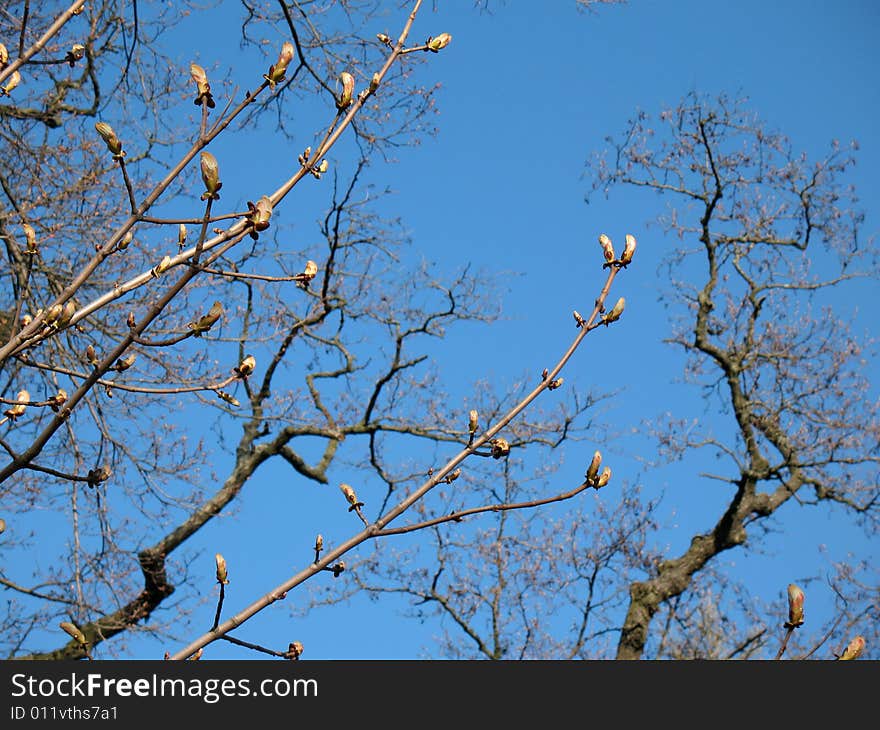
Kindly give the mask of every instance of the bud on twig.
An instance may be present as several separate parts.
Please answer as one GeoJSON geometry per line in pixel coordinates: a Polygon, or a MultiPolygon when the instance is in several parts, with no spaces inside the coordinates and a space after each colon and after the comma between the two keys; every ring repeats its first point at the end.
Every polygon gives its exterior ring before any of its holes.
{"type": "Polygon", "coordinates": [[[841,660],[853,660],[858,658],[863,652],[866,642],[864,636],[858,636],[851,640],[838,659],[841,660]]]}
{"type": "Polygon", "coordinates": [[[204,102],[209,108],[215,108],[215,103],[210,88],[205,69],[197,64],[191,62],[190,70],[190,74],[197,87],[197,94],[194,100],[194,104],[200,105],[204,102]]]}
{"type": "Polygon", "coordinates": [[[219,178],[219,168],[218,163],[214,155],[206,151],[202,151],[200,155],[200,168],[201,174],[206,190],[201,196],[201,200],[219,199],[218,191],[222,188],[222,183],[219,178]]]}
{"type": "Polygon", "coordinates": [[[5,86],[0,89],[3,92],[0,95],[10,95],[10,92],[18,86],[21,80],[21,76],[18,71],[14,71],[10,76],[5,86]]]}
{"type": "Polygon", "coordinates": [[[350,504],[349,511],[352,511],[365,505],[359,501],[353,488],[349,484],[341,483],[340,488],[349,504],[350,504]]]}
{"type": "Polygon", "coordinates": [[[101,483],[106,482],[112,474],[112,471],[107,464],[94,468],[89,471],[87,477],[87,482],[90,487],[94,487],[101,483]]]}
{"type": "Polygon", "coordinates": [[[574,309],[573,313],[573,317],[576,323],[576,327],[579,328],[583,327],[585,325],[585,321],[578,311],[574,309]]]}
{"type": "Polygon", "coordinates": [[[801,626],[804,622],[804,607],[805,595],[801,588],[794,584],[789,584],[787,591],[789,611],[788,620],[783,627],[792,629],[801,626]]]}
{"type": "Polygon", "coordinates": [[[78,644],[84,646],[88,643],[84,634],[75,624],[66,621],[59,623],[59,627],[72,637],[78,644]]]}
{"type": "Polygon", "coordinates": [[[437,36],[429,39],[427,43],[427,47],[429,51],[436,53],[447,46],[453,38],[449,33],[442,33],[437,36]]]}
{"type": "Polygon", "coordinates": [[[4,533],[6,529],[6,523],[4,519],[0,518],[0,534],[4,533]]]}
{"type": "Polygon", "coordinates": [[[564,378],[558,378],[549,382],[547,386],[548,390],[554,390],[560,387],[564,382],[564,378]]]}
{"type": "Polygon", "coordinates": [[[113,154],[114,158],[122,157],[122,145],[113,129],[109,124],[102,122],[95,123],[95,128],[104,141],[109,151],[113,154]]]}
{"type": "Polygon", "coordinates": [[[474,434],[477,430],[478,426],[478,411],[474,409],[469,411],[468,430],[470,434],[474,434]]]}
{"type": "Polygon", "coordinates": [[[594,486],[597,490],[605,486],[609,483],[611,476],[611,468],[606,465],[596,481],[594,486]]]}
{"type": "Polygon", "coordinates": [[[172,260],[169,255],[165,255],[158,265],[151,270],[152,275],[156,278],[160,276],[172,266],[172,260]]]}
{"type": "Polygon", "coordinates": [[[499,459],[508,455],[510,451],[510,447],[509,442],[504,438],[498,437],[489,441],[491,448],[491,454],[494,459],[499,459]]]}
{"type": "Polygon", "coordinates": [[[312,260],[308,260],[304,269],[304,271],[299,275],[306,281],[310,281],[315,278],[318,270],[317,264],[312,260]]]}
{"type": "Polygon", "coordinates": [[[353,76],[348,72],[342,72],[339,76],[339,80],[342,85],[342,91],[337,101],[337,107],[340,111],[349,107],[352,103],[355,80],[353,76]]]}
{"type": "Polygon", "coordinates": [[[391,38],[387,35],[383,33],[378,33],[376,36],[379,41],[388,46],[391,42],[391,38]]]}
{"type": "Polygon", "coordinates": [[[86,362],[93,366],[97,366],[99,362],[96,351],[93,345],[89,344],[86,349],[85,354],[85,358],[86,362]]]}
{"type": "Polygon", "coordinates": [[[283,80],[287,69],[295,54],[295,49],[293,44],[289,41],[284,43],[281,50],[278,58],[275,64],[270,66],[268,74],[263,77],[269,81],[270,88],[274,90],[276,84],[283,80]]]}
{"type": "Polygon", "coordinates": [[[611,240],[607,235],[603,233],[598,238],[601,248],[602,246],[605,261],[611,263],[615,258],[615,254],[611,240]]]}
{"type": "Polygon", "coordinates": [[[592,486],[598,477],[598,472],[602,459],[600,450],[596,450],[594,454],[585,476],[587,482],[592,486]]]}
{"type": "Polygon", "coordinates": [[[6,66],[8,61],[8,52],[7,48],[4,44],[0,43],[0,70],[6,66]]]}
{"type": "Polygon", "coordinates": [[[609,312],[604,316],[603,321],[606,325],[619,319],[625,308],[625,297],[620,297],[610,312],[609,312]]]}
{"type": "Polygon", "coordinates": [[[22,226],[25,236],[26,242],[26,253],[30,254],[34,254],[37,252],[36,235],[34,228],[30,224],[24,223],[22,226]]]}
{"type": "Polygon", "coordinates": [[[136,359],[136,353],[130,353],[126,358],[122,358],[118,359],[115,365],[115,369],[119,372],[123,372],[131,367],[134,363],[136,359]]]}
{"type": "Polygon", "coordinates": [[[74,44],[68,52],[65,57],[70,67],[74,67],[77,61],[82,59],[85,54],[85,46],[81,44],[74,44]]]}
{"type": "Polygon", "coordinates": [[[30,396],[28,391],[23,389],[24,390],[19,391],[16,397],[16,404],[4,411],[4,415],[13,421],[25,413],[26,409],[26,404],[30,403],[30,396]]]}
{"type": "Polygon", "coordinates": [[[322,534],[317,534],[314,548],[317,555],[323,550],[324,544],[324,540],[322,534]]]}
{"type": "Polygon", "coordinates": [[[369,86],[369,92],[374,93],[378,88],[380,84],[380,77],[378,72],[375,72],[371,78],[369,86]]]}
{"type": "Polygon", "coordinates": [[[215,554],[216,576],[217,582],[223,585],[225,585],[229,583],[228,577],[227,564],[221,553],[215,554]]]}
{"type": "Polygon", "coordinates": [[[304,650],[303,644],[298,641],[290,642],[286,657],[290,660],[298,660],[302,654],[304,650]]]}
{"type": "Polygon", "coordinates": [[[247,378],[254,370],[256,366],[256,362],[255,357],[251,355],[247,355],[233,371],[243,378],[247,378]]]}
{"type": "Polygon", "coordinates": [[[225,402],[235,407],[239,407],[240,403],[235,397],[228,393],[224,391],[217,389],[215,391],[218,397],[225,402]]]}
{"type": "Polygon", "coordinates": [[[188,324],[188,327],[194,331],[194,336],[199,337],[205,332],[209,331],[220,318],[223,313],[223,309],[222,305],[219,301],[215,301],[207,314],[201,317],[196,321],[188,324]]]}
{"type": "Polygon", "coordinates": [[[264,195],[258,200],[256,204],[248,201],[249,212],[246,217],[253,227],[249,235],[255,240],[258,238],[258,233],[269,228],[273,207],[270,197],[264,195]]]}
{"type": "Polygon", "coordinates": [[[636,246],[636,241],[635,237],[628,233],[625,238],[625,247],[620,259],[620,263],[624,266],[631,263],[636,246]]]}
{"type": "Polygon", "coordinates": [[[59,388],[58,392],[50,398],[50,408],[57,413],[67,401],[68,397],[66,390],[59,388]]]}

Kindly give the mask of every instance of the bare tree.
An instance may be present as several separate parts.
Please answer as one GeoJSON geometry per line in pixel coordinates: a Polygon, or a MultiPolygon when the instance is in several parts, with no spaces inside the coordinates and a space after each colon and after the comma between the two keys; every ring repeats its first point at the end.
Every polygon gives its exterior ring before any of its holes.
{"type": "MultiPolygon", "coordinates": [[[[183,588],[217,580],[221,590],[213,627],[172,655],[187,659],[218,638],[285,658],[298,658],[302,644],[259,647],[229,633],[311,577],[343,574],[343,556],[363,542],[463,518],[448,515],[430,520],[416,510],[436,488],[460,478],[465,460],[501,465],[521,446],[551,448],[574,432],[588,405],[573,399],[550,417],[531,407],[539,396],[562,386],[561,371],[588,333],[619,320],[624,302],[604,308],[615,276],[631,261],[636,240],[596,258],[596,290],[586,317],[576,313],[571,347],[517,395],[486,393],[482,412],[451,409],[422,349],[455,322],[491,320],[491,282],[466,267],[444,282],[425,265],[399,270],[406,239],[398,222],[378,216],[368,161],[423,134],[432,106],[430,89],[415,74],[452,41],[448,32],[410,41],[422,2],[416,0],[393,32],[364,35],[373,11],[348,2],[326,8],[296,3],[245,3],[245,43],[274,27],[278,40],[265,66],[253,70],[246,89],[216,83],[204,66],[159,55],[158,30],[172,23],[168,17],[127,16],[125,4],[85,5],[79,0],[66,9],[42,5],[38,16],[27,1],[10,7],[0,22],[0,36],[20,40],[4,47],[2,68],[4,132],[2,232],[10,265],[0,350],[4,410],[0,488],[4,513],[0,583],[10,595],[1,623],[7,655],[37,659],[83,658],[139,630],[192,638],[183,588]],[[353,475],[370,473],[385,486],[381,500],[341,484],[340,512],[350,516],[352,536],[340,545],[324,545],[318,526],[303,524],[302,570],[222,622],[229,567],[218,552],[215,576],[194,575],[183,545],[244,494],[269,459],[286,464],[297,483],[328,484],[330,466],[346,459],[353,475]],[[248,127],[288,142],[301,134],[280,111],[304,100],[313,104],[318,125],[282,180],[263,180],[258,165],[228,171],[216,143],[248,127]],[[317,184],[328,195],[313,238],[296,249],[284,240],[289,231],[277,221],[290,195],[317,184]],[[407,466],[388,459],[398,445],[420,456],[407,466]],[[209,470],[217,450],[230,453],[228,471],[209,470]],[[344,135],[354,143],[347,161],[338,152],[344,135]],[[417,511],[413,523],[393,528],[392,521],[417,511]],[[201,431],[181,417],[197,411],[201,431]],[[52,517],[32,522],[35,506],[52,517]],[[33,561],[37,546],[49,562],[33,561]],[[226,208],[238,196],[248,205],[226,208]]],[[[596,472],[576,485],[521,502],[505,497],[504,510],[536,509],[605,485],[609,477],[596,472]]],[[[268,142],[254,149],[252,161],[277,152],[268,142]]],[[[498,509],[495,503],[470,506],[477,513],[498,509]]]]}

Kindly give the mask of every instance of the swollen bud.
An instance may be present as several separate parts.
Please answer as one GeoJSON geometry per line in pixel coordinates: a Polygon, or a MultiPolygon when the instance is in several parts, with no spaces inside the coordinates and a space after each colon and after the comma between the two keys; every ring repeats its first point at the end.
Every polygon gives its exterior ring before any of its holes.
{"type": "Polygon", "coordinates": [[[227,565],[223,556],[219,553],[215,554],[216,574],[216,578],[218,583],[225,585],[229,583],[228,576],[227,565]]]}
{"type": "Polygon", "coordinates": [[[352,509],[363,505],[360,503],[354,490],[350,485],[343,483],[339,486],[342,492],[352,509]]]}
{"type": "Polygon", "coordinates": [[[287,69],[295,54],[295,49],[293,44],[289,41],[284,43],[281,50],[278,58],[275,64],[270,66],[268,74],[264,76],[269,82],[270,88],[274,91],[275,84],[283,80],[287,69]]]}
{"type": "Polygon", "coordinates": [[[214,108],[215,104],[211,92],[205,69],[198,64],[192,63],[190,67],[190,74],[197,87],[197,94],[194,100],[194,104],[200,105],[204,102],[210,108],[214,108]]]}
{"type": "Polygon", "coordinates": [[[604,322],[609,323],[618,320],[623,312],[625,307],[625,297],[620,297],[612,309],[604,318],[604,322]]]}
{"type": "Polygon", "coordinates": [[[206,151],[202,151],[200,155],[200,165],[201,175],[207,191],[201,195],[201,200],[215,199],[219,199],[218,191],[222,188],[222,183],[219,178],[219,168],[218,163],[214,155],[206,151]]]}
{"type": "Polygon", "coordinates": [[[864,636],[858,636],[851,640],[839,658],[839,660],[853,660],[858,658],[863,652],[866,642],[864,636]]]}
{"type": "Polygon", "coordinates": [[[26,223],[21,226],[25,234],[26,242],[26,252],[29,254],[33,254],[37,252],[36,235],[34,228],[29,224],[26,223]]]}
{"type": "Polygon", "coordinates": [[[375,72],[372,77],[369,86],[369,92],[374,93],[378,88],[380,84],[380,77],[378,72],[375,72]]]}
{"type": "Polygon", "coordinates": [[[592,485],[595,481],[597,479],[599,467],[600,467],[602,458],[600,450],[596,450],[586,473],[586,481],[592,485]]]}
{"type": "Polygon", "coordinates": [[[246,217],[253,227],[250,235],[255,241],[258,237],[258,233],[268,228],[270,224],[269,221],[272,215],[273,207],[271,200],[268,196],[262,196],[259,201],[255,204],[249,201],[248,204],[249,212],[246,217]]]}
{"type": "Polygon", "coordinates": [[[240,377],[245,378],[249,376],[254,370],[256,366],[256,361],[254,356],[248,354],[234,370],[240,377]]]}
{"type": "Polygon", "coordinates": [[[805,594],[796,584],[789,584],[787,591],[789,610],[789,616],[788,621],[785,625],[786,628],[795,628],[801,626],[804,622],[804,608],[805,594]]]}
{"type": "Polygon", "coordinates": [[[594,485],[597,490],[603,487],[609,483],[611,476],[611,468],[608,466],[606,466],[601,473],[596,481],[595,485],[594,485]]]}
{"type": "Polygon", "coordinates": [[[75,624],[66,621],[59,623],[59,627],[72,637],[78,644],[85,646],[87,642],[85,635],[75,624]]]}
{"type": "Polygon", "coordinates": [[[16,400],[16,404],[12,406],[4,412],[4,415],[13,421],[25,413],[26,409],[26,405],[30,402],[30,396],[28,390],[21,390],[17,395],[16,400]]]}
{"type": "Polygon", "coordinates": [[[2,95],[9,95],[12,90],[18,86],[21,80],[21,76],[18,71],[14,71],[10,76],[5,86],[0,89],[3,92],[2,95]]]}
{"type": "Polygon", "coordinates": [[[636,245],[636,241],[635,237],[628,233],[625,238],[625,247],[620,259],[620,263],[624,265],[629,264],[632,260],[636,245]]]}
{"type": "Polygon", "coordinates": [[[317,264],[312,260],[308,260],[304,269],[301,275],[304,279],[310,281],[315,278],[318,270],[317,264]]]}
{"type": "Polygon", "coordinates": [[[116,157],[122,156],[122,147],[121,143],[113,129],[109,124],[102,122],[95,123],[95,128],[106,144],[110,152],[116,157]]]}
{"type": "Polygon", "coordinates": [[[604,257],[607,263],[615,260],[615,254],[611,240],[607,235],[603,233],[598,238],[601,248],[602,246],[604,257]]]}
{"type": "Polygon", "coordinates": [[[302,643],[298,641],[290,642],[287,653],[287,658],[290,660],[298,660],[304,651],[304,647],[302,643]]]}
{"type": "Polygon", "coordinates": [[[489,442],[491,446],[491,454],[493,458],[498,459],[507,456],[510,451],[510,447],[509,442],[504,438],[498,437],[493,439],[489,442]]]}
{"type": "Polygon", "coordinates": [[[194,336],[198,337],[205,332],[209,331],[213,326],[219,320],[223,313],[223,309],[222,305],[219,301],[215,301],[207,314],[199,318],[197,321],[189,323],[188,327],[194,330],[194,336]]]}
{"type": "Polygon", "coordinates": [[[469,411],[468,430],[470,434],[474,434],[478,427],[478,410],[473,409],[469,411]]]}
{"type": "Polygon", "coordinates": [[[342,91],[337,103],[337,107],[339,110],[343,110],[349,107],[352,103],[355,80],[353,76],[348,72],[342,72],[339,76],[339,80],[342,85],[342,91]]]}
{"type": "Polygon", "coordinates": [[[451,33],[442,33],[437,36],[429,39],[427,46],[428,50],[435,53],[446,47],[452,39],[451,33]]]}
{"type": "Polygon", "coordinates": [[[187,233],[187,229],[185,224],[180,223],[178,230],[178,245],[179,249],[183,249],[186,239],[187,233]]]}

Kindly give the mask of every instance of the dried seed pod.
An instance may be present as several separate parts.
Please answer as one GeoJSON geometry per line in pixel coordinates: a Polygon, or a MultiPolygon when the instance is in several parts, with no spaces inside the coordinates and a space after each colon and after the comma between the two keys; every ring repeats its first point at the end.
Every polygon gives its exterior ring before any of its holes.
{"type": "Polygon", "coordinates": [[[804,607],[805,595],[802,589],[795,584],[789,584],[787,589],[788,605],[788,621],[785,625],[786,628],[795,628],[801,626],[804,622],[804,607]]]}
{"type": "Polygon", "coordinates": [[[625,297],[620,297],[610,312],[607,313],[604,318],[604,322],[609,323],[618,320],[623,312],[625,307],[625,297]]]}
{"type": "Polygon", "coordinates": [[[201,196],[202,200],[219,199],[218,191],[222,188],[222,183],[219,178],[219,168],[218,163],[214,155],[206,151],[200,152],[200,168],[201,174],[206,190],[201,196]]]}
{"type": "Polygon", "coordinates": [[[596,480],[598,476],[598,472],[602,459],[601,452],[596,449],[586,473],[586,481],[592,485],[596,480]]]}
{"type": "Polygon", "coordinates": [[[615,254],[611,240],[605,233],[599,235],[599,243],[603,250],[604,257],[607,263],[615,260],[615,254]]]}
{"type": "Polygon", "coordinates": [[[605,466],[595,483],[595,487],[597,490],[607,485],[610,480],[611,476],[611,469],[609,466],[605,466]]]}
{"type": "Polygon", "coordinates": [[[228,577],[227,564],[221,553],[215,554],[216,576],[217,582],[223,585],[225,585],[229,583],[228,577]]]}
{"type": "Polygon", "coordinates": [[[436,53],[447,46],[453,38],[450,33],[442,33],[437,36],[429,39],[427,43],[428,50],[436,53]]]}
{"type": "Polygon", "coordinates": [[[102,122],[95,123],[95,128],[104,141],[109,151],[116,157],[122,156],[122,145],[114,130],[109,124],[102,122]]]}
{"type": "Polygon", "coordinates": [[[342,86],[342,91],[337,101],[337,108],[342,111],[352,105],[355,80],[352,74],[344,71],[339,76],[339,81],[342,86]]]}
{"type": "Polygon", "coordinates": [[[507,456],[510,451],[510,446],[508,441],[505,438],[497,437],[489,441],[491,448],[491,454],[493,458],[498,459],[507,456]]]}
{"type": "Polygon", "coordinates": [[[628,233],[625,238],[625,247],[620,259],[621,264],[626,265],[632,261],[634,252],[636,248],[636,240],[634,236],[628,233]]]}
{"type": "Polygon", "coordinates": [[[858,658],[863,652],[866,642],[864,637],[860,635],[851,640],[839,658],[839,660],[853,660],[858,658]]]}
{"type": "Polygon", "coordinates": [[[475,408],[469,411],[468,430],[469,434],[473,434],[477,431],[479,423],[478,424],[479,417],[478,412],[475,408]]]}
{"type": "Polygon", "coordinates": [[[66,621],[59,623],[59,627],[63,630],[82,646],[88,645],[84,633],[74,624],[66,621]]]}

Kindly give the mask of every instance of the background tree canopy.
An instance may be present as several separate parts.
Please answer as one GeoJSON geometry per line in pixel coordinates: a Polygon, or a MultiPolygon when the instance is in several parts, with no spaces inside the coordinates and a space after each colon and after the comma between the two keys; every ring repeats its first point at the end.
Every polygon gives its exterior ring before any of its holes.
{"type": "Polygon", "coordinates": [[[0,527],[1,628],[6,656],[40,658],[277,657],[294,658],[835,658],[846,651],[878,657],[877,511],[880,434],[875,343],[877,287],[877,94],[868,80],[878,59],[868,32],[878,10],[853,2],[827,14],[786,3],[717,9],[733,48],[722,48],[701,2],[659,7],[597,1],[524,8],[503,4],[244,1],[217,5],[107,2],[9,3],[0,16],[0,227],[7,263],[0,292],[0,527]]]}

